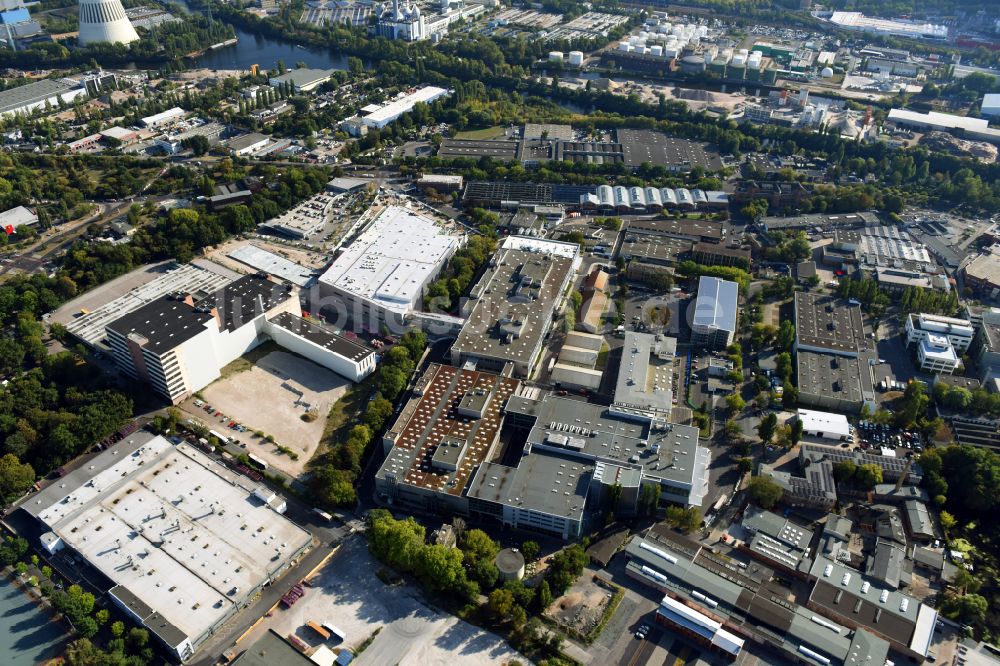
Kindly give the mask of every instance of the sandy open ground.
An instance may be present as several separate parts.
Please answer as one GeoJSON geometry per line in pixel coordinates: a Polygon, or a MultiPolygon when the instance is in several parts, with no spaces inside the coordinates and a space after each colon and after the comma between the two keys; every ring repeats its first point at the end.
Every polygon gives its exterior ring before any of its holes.
{"type": "Polygon", "coordinates": [[[308,251],[283,244],[269,242],[261,238],[232,240],[217,246],[206,253],[211,260],[226,267],[243,274],[253,273],[255,269],[227,255],[240,247],[252,244],[264,250],[271,252],[303,267],[316,270],[323,268],[327,262],[326,256],[320,253],[308,251]]]}
{"type": "Polygon", "coordinates": [[[369,554],[364,538],[348,539],[338,552],[312,580],[313,587],[307,588],[305,597],[288,609],[277,609],[272,617],[266,618],[237,646],[239,650],[245,649],[271,628],[283,636],[293,634],[310,646],[317,647],[322,639],[305,625],[306,621],[331,622],[347,635],[342,645],[334,637],[326,644],[334,650],[345,645],[353,649],[366,640],[378,627],[382,630],[354,663],[359,666],[420,665],[475,666],[508,664],[511,660],[528,663],[526,659],[515,652],[499,637],[424,604],[417,589],[408,585],[386,586],[374,575],[380,566],[369,554]]]}
{"type": "Polygon", "coordinates": [[[330,407],[345,393],[350,383],[335,373],[299,356],[284,351],[275,351],[264,356],[250,369],[219,380],[201,391],[207,403],[228,417],[246,426],[250,432],[236,434],[228,431],[247,444],[247,451],[260,457],[276,468],[292,476],[299,476],[319,444],[330,407]],[[252,436],[258,430],[273,436],[276,443],[290,448],[300,456],[296,461],[279,452],[274,445],[252,436]],[[302,420],[301,415],[314,408],[320,417],[310,423],[302,420]]]}

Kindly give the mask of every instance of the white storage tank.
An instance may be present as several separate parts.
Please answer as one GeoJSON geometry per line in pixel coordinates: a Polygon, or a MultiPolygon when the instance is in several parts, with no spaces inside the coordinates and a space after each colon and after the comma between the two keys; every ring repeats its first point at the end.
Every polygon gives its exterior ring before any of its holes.
{"type": "Polygon", "coordinates": [[[738,49],[737,53],[745,58],[749,53],[748,49],[742,48],[738,49]]]}
{"type": "Polygon", "coordinates": [[[619,50],[623,52],[627,52],[631,51],[631,44],[627,42],[623,41],[619,43],[619,50]]]}
{"type": "Polygon", "coordinates": [[[628,40],[631,45],[635,46],[640,44],[640,38],[637,36],[633,35],[628,40]]]}
{"type": "Polygon", "coordinates": [[[559,63],[563,62],[563,53],[558,51],[551,51],[548,55],[549,62],[555,63],[559,63]]]}
{"type": "Polygon", "coordinates": [[[652,56],[657,57],[663,57],[663,47],[658,45],[650,47],[650,52],[652,56]]]}
{"type": "Polygon", "coordinates": [[[825,67],[821,72],[821,78],[828,79],[833,77],[834,73],[833,69],[829,67],[825,67]]]}
{"type": "Polygon", "coordinates": [[[678,49],[676,47],[668,46],[663,48],[663,56],[668,59],[673,59],[677,57],[678,53],[678,49]]]}
{"type": "Polygon", "coordinates": [[[571,51],[568,55],[569,64],[576,66],[581,66],[583,63],[584,55],[582,51],[571,51]]]}
{"type": "Polygon", "coordinates": [[[732,61],[732,65],[737,67],[741,67],[745,66],[747,57],[742,53],[738,53],[733,56],[732,61]]]}

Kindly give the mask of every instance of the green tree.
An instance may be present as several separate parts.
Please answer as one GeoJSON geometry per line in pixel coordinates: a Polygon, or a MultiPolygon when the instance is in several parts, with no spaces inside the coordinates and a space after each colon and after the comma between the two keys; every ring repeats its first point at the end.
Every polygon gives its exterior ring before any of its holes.
{"type": "Polygon", "coordinates": [[[499,619],[505,619],[510,615],[515,605],[514,595],[509,591],[505,589],[497,589],[490,593],[489,598],[489,607],[492,614],[499,619]]]}
{"type": "Polygon", "coordinates": [[[5,504],[23,495],[35,483],[35,473],[31,465],[26,463],[21,463],[15,455],[8,453],[0,458],[0,498],[5,504]]]}
{"type": "Polygon", "coordinates": [[[769,444],[777,428],[777,417],[775,413],[770,413],[762,418],[757,428],[758,437],[765,444],[769,444]]]}
{"type": "Polygon", "coordinates": [[[393,413],[393,403],[388,400],[380,393],[368,403],[363,418],[366,425],[373,432],[380,432],[387,424],[393,413]]]}
{"type": "Polygon", "coordinates": [[[746,404],[742,397],[738,393],[734,392],[726,396],[726,402],[731,414],[734,415],[739,413],[745,408],[746,404]]]}
{"type": "Polygon", "coordinates": [[[541,612],[544,612],[553,602],[554,598],[547,580],[543,580],[539,586],[538,595],[538,605],[541,612]]]}
{"type": "Polygon", "coordinates": [[[473,529],[465,532],[460,546],[464,554],[465,562],[472,563],[479,561],[493,562],[500,549],[499,543],[490,538],[482,529],[473,529]]]}
{"type": "Polygon", "coordinates": [[[752,478],[747,486],[747,492],[750,499],[759,506],[765,509],[770,509],[780,500],[784,493],[783,489],[779,484],[769,477],[765,476],[758,476],[752,478]]]}
{"type": "Polygon", "coordinates": [[[527,540],[521,543],[521,551],[524,557],[527,562],[533,561],[537,556],[540,550],[540,545],[535,541],[531,540],[527,540]]]}

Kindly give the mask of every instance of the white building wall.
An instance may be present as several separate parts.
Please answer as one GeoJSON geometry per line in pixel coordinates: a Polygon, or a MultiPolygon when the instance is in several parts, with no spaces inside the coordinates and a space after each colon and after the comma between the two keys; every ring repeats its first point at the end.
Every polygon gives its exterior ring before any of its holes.
{"type": "Polygon", "coordinates": [[[373,372],[375,368],[375,355],[371,354],[364,358],[361,362],[357,363],[330,350],[319,346],[281,327],[267,322],[265,332],[280,346],[304,357],[323,367],[327,368],[354,382],[359,382],[373,372]]]}
{"type": "Polygon", "coordinates": [[[216,349],[217,329],[210,322],[205,331],[183,343],[175,350],[184,378],[184,382],[188,393],[193,393],[203,388],[219,377],[221,373],[221,368],[225,363],[220,362],[216,349]]]}

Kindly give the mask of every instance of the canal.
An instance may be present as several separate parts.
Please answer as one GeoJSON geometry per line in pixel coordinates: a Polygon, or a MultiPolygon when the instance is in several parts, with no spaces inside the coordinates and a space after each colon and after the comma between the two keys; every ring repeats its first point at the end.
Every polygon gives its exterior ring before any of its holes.
{"type": "Polygon", "coordinates": [[[53,622],[48,612],[38,606],[20,589],[5,576],[0,576],[0,655],[3,666],[35,666],[61,655],[70,637],[62,625],[53,622]]]}

